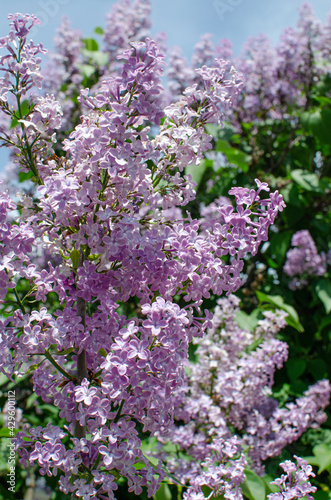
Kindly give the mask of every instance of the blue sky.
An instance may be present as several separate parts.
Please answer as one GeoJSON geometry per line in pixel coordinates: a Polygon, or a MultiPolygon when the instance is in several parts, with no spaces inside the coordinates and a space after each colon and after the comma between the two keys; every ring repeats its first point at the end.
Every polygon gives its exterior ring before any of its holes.
{"type": "MultiPolygon", "coordinates": [[[[202,34],[209,32],[213,34],[215,41],[225,37],[232,41],[237,53],[248,36],[252,36],[262,33],[267,33],[275,43],[280,33],[284,27],[295,25],[297,20],[297,9],[302,4],[302,0],[279,0],[275,1],[261,0],[151,0],[152,8],[153,34],[162,31],[167,33],[169,46],[179,45],[187,56],[191,56],[192,48],[202,34]]],[[[109,11],[116,0],[12,0],[12,2],[2,2],[0,20],[0,36],[5,35],[8,29],[7,14],[11,12],[29,12],[38,15],[44,24],[34,32],[34,39],[43,42],[46,47],[51,48],[54,34],[62,15],[66,14],[71,18],[73,26],[80,28],[85,36],[92,35],[94,27],[104,25],[105,14],[109,11]]],[[[322,21],[326,21],[326,15],[331,9],[331,0],[314,0],[313,5],[316,14],[322,21]]]]}
{"type": "MultiPolygon", "coordinates": [[[[187,57],[191,57],[193,47],[203,33],[213,33],[215,43],[222,38],[228,38],[233,44],[236,53],[239,54],[243,42],[250,36],[255,36],[261,33],[266,33],[275,43],[284,27],[295,26],[298,18],[297,11],[301,4],[302,0],[279,0],[275,1],[261,0],[151,0],[152,8],[152,34],[164,31],[167,35],[169,48],[175,45],[180,46],[187,57]]],[[[104,26],[105,13],[109,12],[116,0],[14,0],[2,2],[0,13],[0,37],[8,33],[8,25],[7,16],[9,12],[35,13],[43,22],[42,26],[35,28],[33,38],[35,42],[41,41],[45,47],[51,50],[55,31],[63,15],[68,15],[72,22],[73,27],[80,28],[84,36],[92,36],[95,26],[104,26]]],[[[325,22],[328,13],[331,9],[331,0],[314,0],[313,7],[318,18],[325,22]]],[[[6,155],[1,148],[0,153],[0,171],[6,159],[6,155]]]]}

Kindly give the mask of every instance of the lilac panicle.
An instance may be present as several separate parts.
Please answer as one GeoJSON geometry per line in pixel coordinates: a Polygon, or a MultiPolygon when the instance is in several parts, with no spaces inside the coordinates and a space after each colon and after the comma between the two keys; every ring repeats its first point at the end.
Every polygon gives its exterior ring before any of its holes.
{"type": "Polygon", "coordinates": [[[286,261],[283,269],[287,275],[293,278],[289,285],[291,289],[302,288],[307,283],[310,276],[322,276],[326,271],[326,256],[324,253],[318,254],[316,246],[308,230],[302,230],[297,232],[293,235],[291,243],[292,247],[286,254],[286,261]]]}
{"type": "Polygon", "coordinates": [[[118,55],[127,49],[128,45],[132,42],[142,41],[148,36],[151,25],[150,19],[151,7],[149,0],[121,0],[114,4],[110,13],[106,17],[106,26],[104,36],[104,41],[106,49],[109,54],[110,61],[114,61],[118,55]]]}
{"type": "Polygon", "coordinates": [[[309,388],[303,396],[279,409],[277,399],[271,395],[275,370],[282,367],[288,356],[288,345],[274,338],[284,325],[287,314],[282,311],[266,311],[252,332],[239,327],[235,317],[239,311],[239,300],[234,294],[226,298],[219,299],[209,328],[202,338],[194,339],[196,362],[187,362],[185,382],[176,392],[175,424],[164,433],[158,432],[161,454],[168,467],[184,484],[189,482],[188,499],[202,494],[201,486],[208,486],[215,495],[222,494],[227,498],[231,498],[230,493],[242,499],[240,485],[244,479],[244,466],[250,466],[259,474],[263,474],[263,462],[271,457],[278,456],[284,447],[295,440],[312,426],[318,426],[327,418],[324,410],[329,403],[331,388],[329,380],[321,380],[309,388]],[[169,442],[177,445],[179,453],[174,457],[161,447],[169,442]],[[188,455],[189,460],[181,458],[182,453],[188,455]],[[210,450],[218,450],[215,457],[210,450]]]}
{"type": "Polygon", "coordinates": [[[6,49],[8,53],[0,57],[0,67],[5,75],[0,80],[0,99],[5,110],[8,110],[6,105],[8,98],[8,92],[11,91],[19,95],[26,95],[29,90],[33,87],[41,88],[42,76],[40,72],[40,64],[41,60],[38,54],[47,52],[41,45],[35,46],[32,41],[27,42],[27,36],[32,27],[41,22],[34,15],[17,13],[8,15],[11,29],[7,36],[0,38],[0,49],[6,49]],[[19,82],[16,81],[16,75],[20,76],[19,82]]]}
{"type": "Polygon", "coordinates": [[[280,464],[285,473],[279,478],[278,478],[271,483],[277,485],[280,491],[281,492],[272,493],[267,496],[268,500],[281,500],[306,498],[308,500],[313,500],[314,497],[309,494],[316,492],[317,488],[311,485],[309,478],[316,475],[312,472],[312,468],[307,461],[299,457],[294,456],[298,464],[295,464],[289,460],[287,460],[280,464]]]}

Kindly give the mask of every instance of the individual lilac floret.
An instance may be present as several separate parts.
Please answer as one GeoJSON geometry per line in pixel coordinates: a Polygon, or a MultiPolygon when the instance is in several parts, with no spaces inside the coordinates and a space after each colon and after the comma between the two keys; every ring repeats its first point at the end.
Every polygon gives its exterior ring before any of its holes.
{"type": "Polygon", "coordinates": [[[322,276],[326,271],[326,257],[324,253],[318,254],[316,246],[308,230],[302,230],[295,233],[292,238],[292,248],[287,253],[287,259],[284,268],[284,272],[289,276],[295,278],[290,282],[289,287],[293,290],[304,287],[308,283],[307,278],[309,276],[322,276]]]}
{"type": "Polygon", "coordinates": [[[313,497],[309,494],[314,492],[318,489],[310,484],[309,478],[310,476],[315,477],[315,475],[312,471],[312,467],[302,458],[295,456],[293,457],[297,460],[297,464],[295,464],[289,460],[282,463],[280,465],[286,474],[283,474],[270,484],[278,485],[280,492],[272,493],[267,496],[268,500],[282,500],[297,499],[305,497],[308,500],[313,500],[313,497]]]}

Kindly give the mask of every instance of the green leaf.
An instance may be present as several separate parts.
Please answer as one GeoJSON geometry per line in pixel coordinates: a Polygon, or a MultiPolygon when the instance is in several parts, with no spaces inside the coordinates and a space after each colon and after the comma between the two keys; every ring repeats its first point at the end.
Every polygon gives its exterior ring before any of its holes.
{"type": "Polygon", "coordinates": [[[29,100],[25,100],[21,102],[20,110],[21,108],[21,117],[18,110],[16,110],[15,115],[12,119],[11,123],[10,128],[13,128],[19,124],[18,120],[22,118],[26,118],[30,110],[29,100]]]}
{"type": "Polygon", "coordinates": [[[293,381],[299,378],[304,372],[307,364],[305,360],[292,358],[291,360],[290,358],[286,364],[286,367],[289,378],[293,381]]]}
{"type": "Polygon", "coordinates": [[[94,31],[96,34],[103,35],[104,33],[104,31],[102,27],[96,27],[94,31]]]}
{"type": "Polygon", "coordinates": [[[331,77],[328,75],[325,76],[320,78],[320,81],[316,84],[315,88],[319,94],[324,95],[331,90],[331,77]]]}
{"type": "Polygon", "coordinates": [[[322,279],[317,282],[317,283],[315,287],[315,290],[319,298],[323,304],[325,308],[327,315],[331,310],[331,282],[327,279],[322,279]]]}
{"type": "Polygon", "coordinates": [[[82,40],[85,45],[86,49],[90,51],[97,51],[99,47],[97,41],[91,38],[87,38],[82,40]]]}
{"type": "Polygon", "coordinates": [[[228,140],[235,134],[235,130],[233,126],[230,124],[226,122],[224,122],[223,127],[218,126],[220,125],[214,124],[207,124],[205,125],[205,129],[208,134],[212,135],[215,140],[219,139],[223,139],[228,140]]]}
{"type": "Polygon", "coordinates": [[[296,169],[291,172],[291,176],[294,181],[300,186],[303,188],[308,191],[321,192],[321,188],[319,184],[319,179],[317,175],[313,173],[308,173],[305,171],[301,169],[296,169]]]}
{"type": "Polygon", "coordinates": [[[27,180],[32,178],[33,177],[33,173],[30,171],[28,172],[19,172],[18,176],[19,180],[19,182],[23,182],[27,180]]]}
{"type": "Polygon", "coordinates": [[[40,361],[39,363],[35,364],[29,366],[27,373],[29,373],[30,375],[30,373],[35,371],[35,370],[41,366],[44,361],[45,360],[40,361]]]}
{"type": "Polygon", "coordinates": [[[325,108],[321,110],[319,109],[313,112],[304,112],[301,117],[301,123],[305,130],[311,133],[321,142],[325,144],[331,144],[331,132],[330,134],[331,126],[331,109],[325,108]]]}
{"type": "Polygon", "coordinates": [[[274,260],[279,264],[281,264],[285,258],[286,253],[289,247],[291,240],[291,236],[289,232],[277,233],[272,233],[270,237],[270,246],[268,250],[274,260]]]}
{"type": "Polygon", "coordinates": [[[313,375],[316,380],[319,380],[325,377],[327,377],[327,366],[324,360],[320,358],[316,359],[314,359],[309,361],[308,365],[308,369],[311,374],[313,375]]]}
{"type": "Polygon", "coordinates": [[[59,412],[59,408],[57,407],[55,407],[49,404],[43,404],[38,406],[38,408],[41,410],[49,412],[52,415],[56,417],[57,417],[59,412]]]}
{"type": "Polygon", "coordinates": [[[266,494],[266,487],[264,482],[262,478],[258,476],[252,471],[248,469],[245,469],[245,475],[246,477],[244,482],[241,487],[243,494],[250,500],[265,500],[266,494]]]}
{"type": "Polygon", "coordinates": [[[280,192],[283,196],[286,205],[290,204],[295,206],[296,207],[304,207],[303,199],[302,195],[299,191],[297,184],[293,183],[294,182],[289,182],[289,184],[280,190],[280,192]]]}
{"type": "Polygon", "coordinates": [[[234,164],[244,172],[248,171],[250,160],[251,162],[251,157],[245,153],[236,148],[232,147],[228,141],[222,139],[217,141],[216,150],[225,154],[230,164],[234,164]]]}
{"type": "Polygon", "coordinates": [[[310,465],[319,466],[319,461],[317,457],[315,456],[306,456],[305,455],[304,460],[306,460],[310,465]]]}
{"type": "Polygon", "coordinates": [[[100,355],[106,358],[108,354],[107,353],[105,349],[104,348],[100,348],[98,352],[100,355]]]}
{"type": "Polygon", "coordinates": [[[201,181],[205,171],[207,167],[206,160],[202,160],[199,165],[190,165],[186,166],[185,170],[185,174],[187,175],[191,175],[193,180],[197,183],[196,190],[199,185],[201,181]]]}
{"type": "Polygon", "coordinates": [[[319,467],[318,474],[319,474],[330,467],[331,467],[331,447],[324,443],[323,444],[319,444],[314,447],[313,449],[313,453],[316,457],[318,459],[318,463],[319,467]]]}
{"type": "Polygon", "coordinates": [[[225,154],[229,153],[230,152],[234,149],[227,140],[221,139],[217,141],[216,146],[216,150],[225,154]]]}
{"type": "Polygon", "coordinates": [[[161,483],[160,487],[153,497],[154,500],[172,500],[172,495],[168,485],[165,483],[161,483]]]}
{"type": "Polygon", "coordinates": [[[264,482],[266,487],[266,494],[278,492],[279,490],[278,486],[274,484],[269,484],[274,481],[274,476],[270,475],[266,475],[261,478],[264,482]]]}
{"type": "Polygon", "coordinates": [[[217,139],[219,135],[219,131],[220,127],[216,124],[206,124],[205,127],[206,132],[211,135],[212,135],[214,139],[217,139]]]}
{"type": "Polygon", "coordinates": [[[9,382],[9,379],[2,373],[0,373],[0,387],[5,384],[9,382]]]}
{"type": "Polygon", "coordinates": [[[272,305],[276,308],[283,310],[288,313],[288,316],[285,318],[287,323],[298,331],[303,333],[304,329],[299,320],[299,317],[296,311],[293,307],[289,305],[284,303],[283,297],[278,295],[268,295],[256,290],[257,297],[260,303],[268,303],[272,305]]]}
{"type": "Polygon", "coordinates": [[[314,499],[317,500],[330,500],[330,497],[328,492],[320,489],[314,493],[314,499]]]}
{"type": "Polygon", "coordinates": [[[6,427],[7,428],[4,428],[0,429],[0,437],[12,438],[17,434],[18,430],[19,429],[10,429],[6,427]]]}
{"type": "Polygon", "coordinates": [[[33,404],[36,399],[38,399],[38,395],[36,393],[32,393],[28,398],[26,404],[26,408],[29,409],[33,404]]]}
{"type": "Polygon", "coordinates": [[[243,311],[239,310],[235,317],[237,323],[239,327],[243,329],[247,329],[251,333],[256,327],[258,323],[258,319],[259,309],[255,309],[249,315],[243,311]]]}
{"type": "MultiPolygon", "coordinates": [[[[331,323],[331,316],[325,316],[321,321],[319,324],[319,331],[321,332],[324,328],[328,327],[331,323]]],[[[1,386],[1,382],[0,384],[1,386]]]]}

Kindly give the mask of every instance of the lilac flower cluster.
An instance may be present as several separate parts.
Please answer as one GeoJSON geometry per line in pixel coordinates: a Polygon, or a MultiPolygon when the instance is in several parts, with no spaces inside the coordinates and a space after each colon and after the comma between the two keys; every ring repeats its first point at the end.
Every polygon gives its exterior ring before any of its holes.
{"type": "Polygon", "coordinates": [[[286,254],[286,261],[283,270],[289,276],[293,278],[288,286],[293,290],[301,288],[307,284],[309,276],[322,276],[326,271],[326,256],[324,253],[318,254],[316,246],[308,230],[302,230],[297,232],[293,235],[291,243],[292,247],[286,254]]]}
{"type": "Polygon", "coordinates": [[[43,73],[44,76],[43,89],[50,94],[53,94],[56,99],[61,105],[63,117],[61,126],[61,130],[64,132],[71,130],[74,124],[79,121],[81,112],[75,100],[78,90],[82,83],[83,79],[80,69],[82,64],[86,63],[82,54],[82,50],[84,46],[81,31],[72,29],[68,17],[63,17],[61,23],[58,28],[54,40],[54,47],[55,51],[48,54],[48,59],[46,67],[43,73]]]}
{"type": "Polygon", "coordinates": [[[318,488],[312,486],[309,481],[310,476],[314,477],[316,475],[312,472],[312,468],[306,461],[301,458],[294,456],[297,462],[297,465],[288,460],[280,464],[285,473],[270,484],[278,485],[280,492],[273,493],[268,495],[268,500],[299,499],[304,497],[308,500],[314,500],[310,493],[314,493],[318,488]]]}
{"type": "Polygon", "coordinates": [[[40,64],[41,60],[38,54],[42,54],[46,52],[41,44],[35,45],[31,42],[27,42],[27,35],[33,26],[41,22],[33,15],[28,15],[11,14],[9,17],[11,30],[7,36],[0,38],[0,49],[6,49],[6,54],[0,57],[0,66],[5,76],[0,78],[0,99],[3,109],[8,112],[8,93],[24,95],[33,87],[41,88],[42,76],[40,72],[40,64]],[[11,82],[11,78],[17,75],[20,77],[20,84],[11,82]]]}
{"type": "MultiPolygon", "coordinates": [[[[282,311],[266,311],[264,319],[258,321],[257,327],[251,332],[238,326],[236,319],[239,309],[239,299],[232,294],[227,298],[219,299],[212,321],[212,326],[201,339],[195,339],[197,362],[187,364],[185,385],[176,391],[175,423],[166,434],[158,433],[159,442],[164,445],[169,441],[177,445],[177,458],[167,453],[161,446],[161,455],[167,462],[167,467],[179,477],[183,484],[190,483],[187,498],[203,498],[201,486],[208,486],[214,494],[223,494],[225,498],[242,498],[240,484],[244,481],[243,468],[248,465],[255,468],[257,473],[263,473],[263,462],[271,457],[278,456],[284,447],[295,440],[312,426],[320,425],[327,417],[323,410],[329,403],[331,388],[329,381],[321,380],[309,388],[303,396],[281,408],[271,392],[275,370],[281,368],[288,355],[287,344],[275,339],[275,335],[285,326],[287,314],[282,311]],[[227,456],[227,468],[222,467],[224,452],[227,456]],[[219,451],[217,456],[211,455],[211,449],[219,451]]],[[[297,486],[306,479],[298,473],[297,479],[290,484],[297,486]]],[[[308,484],[301,489],[308,492],[308,484]]]]}
{"type": "Polygon", "coordinates": [[[149,0],[135,0],[132,2],[129,0],[123,0],[114,4],[110,12],[106,17],[106,26],[104,36],[105,47],[111,62],[115,61],[117,56],[125,50],[132,41],[142,41],[148,36],[151,25],[150,19],[151,7],[149,0]]]}
{"type": "Polygon", "coordinates": [[[273,46],[267,36],[261,35],[250,39],[244,44],[241,56],[237,58],[232,55],[231,41],[222,40],[214,47],[211,35],[204,35],[195,47],[191,65],[181,56],[178,48],[173,49],[170,53],[168,70],[169,90],[173,100],[177,100],[187,85],[199,84],[199,78],[195,71],[196,66],[205,64],[212,66],[215,57],[231,61],[241,74],[245,74],[244,90],[236,104],[227,114],[227,118],[240,130],[241,123],[286,117],[290,108],[294,106],[305,106],[311,86],[317,81],[320,76],[330,73],[329,57],[331,49],[330,40],[330,17],[324,26],[316,19],[309,3],[304,3],[299,11],[299,21],[296,29],[286,29],[281,35],[277,45],[273,46]]]}
{"type": "MultiPolygon", "coordinates": [[[[61,126],[63,109],[53,94],[41,96],[37,90],[40,80],[26,75],[25,64],[15,66],[15,75],[8,70],[11,91],[17,99],[17,109],[3,106],[8,115],[19,117],[10,134],[0,134],[1,142],[20,154],[21,171],[32,171],[36,189],[34,195],[14,203],[6,192],[0,195],[1,225],[1,300],[10,306],[0,324],[1,354],[0,370],[10,378],[33,370],[33,389],[45,402],[55,405],[66,423],[61,429],[50,424],[43,428],[26,426],[16,437],[23,465],[38,463],[42,474],[61,474],[61,491],[85,498],[113,498],[119,476],[127,479],[129,490],[139,494],[147,486],[149,497],[154,494],[164,476],[161,459],[155,466],[142,453],[137,423],[148,433],[165,432],[173,425],[176,395],[185,380],[184,365],[191,339],[202,335],[211,324],[211,313],[199,310],[204,298],[213,293],[231,292],[238,289],[244,256],[249,252],[255,253],[260,242],[267,238],[267,230],[285,204],[278,192],[262,198],[261,191],[269,192],[267,185],[257,181],[257,191],[235,187],[236,209],[231,206],[219,208],[219,217],[213,228],[201,229],[201,222],[188,217],[171,218],[195,196],[193,179],[181,174],[186,165],[198,162],[209,148],[211,138],[202,126],[208,122],[219,122],[240,91],[241,81],[232,66],[218,60],[213,68],[202,67],[198,70],[200,84],[187,89],[178,104],[164,107],[164,93],[161,81],[165,56],[153,41],[148,38],[134,43],[117,57],[121,68],[115,75],[107,76],[93,92],[83,88],[78,99],[85,110],[80,122],[62,144],[54,133],[61,126]],[[36,250],[42,246],[54,258],[41,270],[36,261],[36,250]],[[120,314],[119,307],[134,297],[138,305],[131,315],[120,314]],[[20,206],[23,215],[11,225],[7,220],[8,214],[20,206]],[[22,297],[15,286],[21,280],[28,282],[30,289],[22,297]],[[25,115],[19,109],[28,86],[30,101],[25,115]],[[55,292],[61,305],[54,313],[47,307],[55,292]],[[27,302],[28,296],[46,304],[39,309],[27,302]],[[151,126],[160,128],[155,138],[151,138],[151,126]],[[53,142],[61,154],[57,157],[52,149],[53,142]],[[184,299],[186,306],[178,305],[178,295],[184,299]]],[[[207,480],[224,485],[218,491],[236,491],[243,476],[244,460],[220,442],[209,449],[219,463],[213,467],[213,459],[204,456],[209,472],[196,478],[196,484],[207,480]],[[227,456],[233,458],[233,473],[227,470],[227,456]],[[229,475],[238,474],[238,485],[229,482],[229,475]]],[[[3,44],[10,53],[1,60],[3,65],[27,57],[23,49],[28,31],[37,20],[32,16],[16,14],[10,17],[16,29],[3,44]]],[[[70,34],[69,39],[76,46],[75,38],[70,34]]]]}
{"type": "Polygon", "coordinates": [[[50,156],[53,152],[51,144],[56,141],[54,131],[61,126],[62,111],[58,102],[51,96],[39,96],[37,89],[41,89],[43,78],[40,67],[41,59],[39,55],[47,52],[40,43],[36,46],[32,41],[27,42],[27,36],[32,27],[40,22],[35,16],[30,14],[22,15],[17,13],[9,15],[11,29],[8,35],[0,39],[0,48],[7,51],[0,59],[0,68],[4,73],[4,77],[0,79],[0,113],[2,122],[4,114],[11,123],[18,122],[20,126],[13,128],[6,128],[0,127],[1,143],[11,148],[12,157],[22,165],[22,172],[32,171],[36,176],[35,158],[34,157],[37,152],[43,151],[42,156],[50,156]],[[28,103],[28,110],[23,109],[23,97],[28,103]]]}

